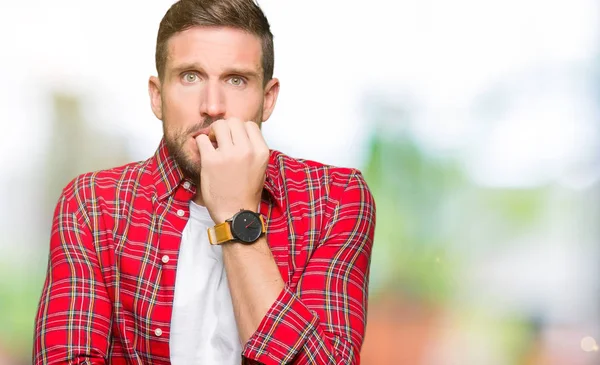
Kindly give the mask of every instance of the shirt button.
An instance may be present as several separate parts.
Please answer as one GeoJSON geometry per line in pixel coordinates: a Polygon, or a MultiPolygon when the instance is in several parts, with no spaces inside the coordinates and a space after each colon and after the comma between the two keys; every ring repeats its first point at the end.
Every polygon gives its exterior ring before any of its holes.
{"type": "Polygon", "coordinates": [[[154,332],[157,337],[160,337],[162,334],[163,333],[162,329],[158,328],[156,328],[154,332]]]}
{"type": "Polygon", "coordinates": [[[168,255],[164,255],[162,258],[162,262],[165,264],[167,264],[169,262],[170,258],[168,255]]]}
{"type": "Polygon", "coordinates": [[[185,189],[189,189],[191,185],[190,182],[186,181],[185,181],[183,185],[183,186],[185,189]]]}
{"type": "Polygon", "coordinates": [[[177,215],[180,217],[183,217],[185,214],[184,210],[181,210],[181,209],[177,211],[177,215]]]}

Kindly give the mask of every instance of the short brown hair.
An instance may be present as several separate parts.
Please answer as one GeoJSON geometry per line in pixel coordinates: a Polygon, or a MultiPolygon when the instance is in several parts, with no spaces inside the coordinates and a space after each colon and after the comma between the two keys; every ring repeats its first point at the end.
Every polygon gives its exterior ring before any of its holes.
{"type": "Polygon", "coordinates": [[[261,9],[253,0],[179,0],[171,6],[161,21],[157,38],[155,58],[156,66],[159,78],[163,79],[168,53],[168,41],[174,35],[195,26],[225,26],[243,30],[260,38],[262,42],[262,62],[264,85],[272,78],[274,65],[274,53],[273,38],[268,21],[261,9]]]}

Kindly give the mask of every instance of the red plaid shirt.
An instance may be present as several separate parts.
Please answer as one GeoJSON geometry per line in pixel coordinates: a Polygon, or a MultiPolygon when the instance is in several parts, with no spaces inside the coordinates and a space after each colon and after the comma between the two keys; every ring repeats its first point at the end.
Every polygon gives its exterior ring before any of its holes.
{"type": "MultiPolygon", "coordinates": [[[[189,217],[189,200],[195,195],[195,186],[184,178],[162,141],[155,155],[146,161],[78,176],[65,188],[56,207],[51,235],[48,271],[36,319],[33,358],[35,364],[170,364],[169,339],[176,270],[182,233],[189,217]]],[[[266,218],[268,243],[286,285],[260,324],[256,332],[243,347],[241,360],[269,364],[358,364],[365,329],[369,267],[375,224],[374,200],[359,170],[330,167],[315,162],[294,159],[272,150],[269,162],[260,213],[266,218]]]]}

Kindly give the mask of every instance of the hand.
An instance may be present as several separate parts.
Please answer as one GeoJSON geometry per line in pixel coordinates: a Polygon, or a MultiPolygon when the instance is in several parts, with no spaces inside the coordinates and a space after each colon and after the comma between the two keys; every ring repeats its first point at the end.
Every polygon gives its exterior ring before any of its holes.
{"type": "Polygon", "coordinates": [[[211,132],[214,132],[218,147],[215,149],[207,135],[201,134],[195,138],[201,155],[200,191],[203,202],[215,223],[219,224],[230,218],[241,209],[246,209],[254,211],[258,208],[265,179],[265,172],[269,158],[269,149],[257,124],[253,122],[243,122],[238,119],[218,120],[211,125],[211,132]]]}

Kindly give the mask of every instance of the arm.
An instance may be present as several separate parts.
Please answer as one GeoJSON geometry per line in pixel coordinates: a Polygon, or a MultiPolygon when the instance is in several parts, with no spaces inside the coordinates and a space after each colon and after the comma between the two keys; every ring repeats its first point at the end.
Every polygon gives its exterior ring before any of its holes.
{"type": "MultiPolygon", "coordinates": [[[[263,317],[257,330],[246,344],[243,353],[245,358],[264,364],[358,364],[365,330],[369,265],[375,225],[375,207],[373,198],[360,175],[352,175],[321,236],[321,244],[314,252],[297,287],[293,289],[286,285],[263,317]]],[[[252,276],[233,276],[240,286],[246,288],[244,300],[233,305],[250,308],[256,304],[260,309],[278,286],[279,282],[249,281],[252,276]],[[257,293],[269,293],[261,297],[251,294],[252,289],[257,293]]],[[[259,266],[257,262],[246,261],[246,265],[252,264],[253,270],[260,266],[277,269],[274,263],[268,265],[266,258],[259,266]]],[[[257,319],[249,313],[246,318],[238,317],[241,322],[252,323],[246,327],[251,328],[257,319]]],[[[240,262],[236,263],[242,271],[244,265],[240,262]]]]}
{"type": "Polygon", "coordinates": [[[94,245],[93,236],[88,224],[89,220],[85,212],[85,208],[79,200],[68,199],[67,192],[74,192],[73,184],[70,189],[66,188],[57,205],[54,215],[51,235],[48,268],[35,322],[33,357],[33,363],[37,365],[46,364],[104,364],[110,331],[111,307],[102,276],[94,245]]]}
{"type": "MultiPolygon", "coordinates": [[[[327,216],[329,220],[321,230],[319,246],[314,250],[297,287],[282,286],[281,276],[264,240],[258,242],[257,247],[232,246],[222,248],[237,323],[243,342],[249,337],[242,354],[245,358],[269,365],[290,363],[301,364],[358,364],[365,329],[369,265],[375,225],[375,208],[373,199],[360,173],[355,172],[347,181],[343,190],[338,186],[330,190],[330,204],[327,216]]],[[[207,135],[203,134],[196,137],[201,159],[201,176],[195,202],[206,206],[214,222],[218,224],[229,218],[241,208],[258,206],[264,184],[266,167],[269,160],[269,151],[257,123],[232,119],[215,121],[211,126],[219,148],[214,147],[207,135]]]]}
{"type": "Polygon", "coordinates": [[[231,295],[236,321],[241,342],[246,343],[258,327],[263,318],[284,288],[284,282],[264,235],[252,245],[245,245],[241,243],[233,242],[223,245],[223,259],[231,295]]]}

